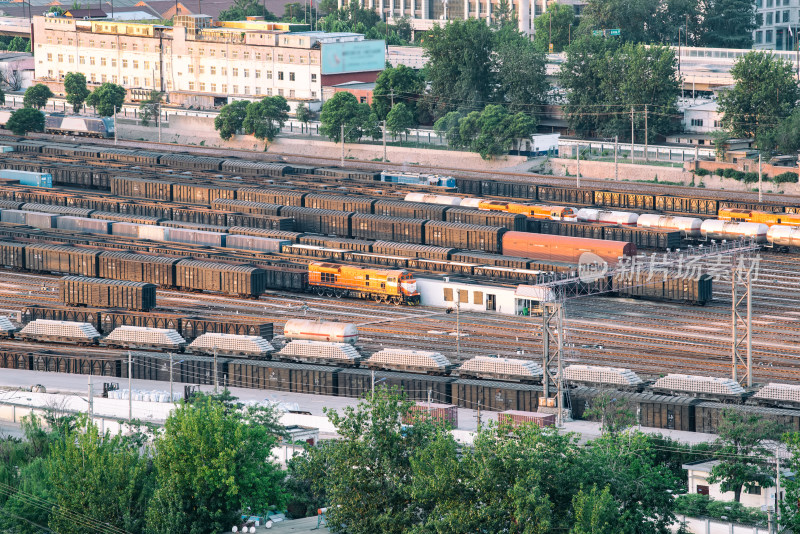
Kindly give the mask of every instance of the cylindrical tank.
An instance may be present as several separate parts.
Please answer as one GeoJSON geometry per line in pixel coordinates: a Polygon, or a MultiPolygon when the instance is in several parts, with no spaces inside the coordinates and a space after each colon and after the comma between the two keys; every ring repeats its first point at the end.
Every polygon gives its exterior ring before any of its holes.
{"type": "Polygon", "coordinates": [[[444,195],[437,195],[425,193],[408,193],[405,197],[404,201],[445,205],[454,206],[460,206],[463,198],[444,195]]]}
{"type": "Polygon", "coordinates": [[[698,218],[665,216],[656,214],[641,214],[637,221],[637,226],[644,228],[651,228],[671,230],[677,230],[683,232],[686,237],[701,237],[701,230],[702,220],[698,218]]]}
{"type": "Polygon", "coordinates": [[[744,222],[731,222],[712,219],[704,221],[701,225],[701,232],[702,236],[708,239],[736,239],[744,237],[752,238],[759,243],[763,243],[767,241],[768,226],[764,224],[744,222]]]}
{"type": "Polygon", "coordinates": [[[602,210],[587,208],[579,209],[576,216],[579,222],[596,222],[621,225],[636,225],[639,214],[627,212],[602,210]]]}
{"type": "Polygon", "coordinates": [[[348,343],[355,344],[358,339],[358,331],[356,325],[347,323],[295,319],[291,319],[284,325],[284,336],[290,340],[306,340],[348,343]]]}
{"type": "Polygon", "coordinates": [[[800,227],[781,225],[772,225],[767,232],[767,241],[775,245],[783,246],[800,247],[800,227]]]}
{"type": "Polygon", "coordinates": [[[631,257],[636,255],[636,246],[632,243],[628,242],[543,234],[508,231],[503,234],[502,241],[502,254],[509,256],[577,264],[588,261],[596,261],[596,256],[612,265],[616,264],[619,258],[624,256],[631,257]],[[583,255],[590,252],[589,256],[583,255]]]}
{"type": "Polygon", "coordinates": [[[461,207],[474,208],[479,208],[480,203],[486,199],[478,198],[464,198],[460,204],[461,207]]]}

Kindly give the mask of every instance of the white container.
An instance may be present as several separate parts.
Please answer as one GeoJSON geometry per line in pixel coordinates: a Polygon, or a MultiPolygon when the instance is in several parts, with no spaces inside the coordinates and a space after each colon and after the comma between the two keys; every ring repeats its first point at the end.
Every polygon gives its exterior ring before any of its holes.
{"type": "Polygon", "coordinates": [[[358,329],[354,324],[322,321],[317,321],[297,319],[291,319],[284,325],[284,335],[287,339],[296,340],[304,340],[323,341],[355,344],[358,339],[358,329]]]}
{"type": "Polygon", "coordinates": [[[135,238],[139,238],[139,229],[142,225],[134,223],[122,222],[112,222],[111,233],[112,235],[126,237],[135,238]]]}
{"type": "Polygon", "coordinates": [[[774,245],[796,247],[800,247],[800,227],[781,225],[772,225],[767,232],[767,240],[774,245]]]}
{"type": "Polygon", "coordinates": [[[73,231],[82,233],[99,234],[110,234],[112,221],[99,219],[92,219],[80,217],[68,216],[59,216],[57,221],[58,229],[73,231]]]}
{"type": "Polygon", "coordinates": [[[453,206],[460,206],[463,199],[459,197],[443,195],[437,195],[425,193],[408,193],[405,197],[404,201],[435,204],[453,206]]]}
{"type": "Polygon", "coordinates": [[[751,238],[759,243],[763,243],[767,242],[767,238],[768,226],[764,224],[744,222],[729,222],[714,219],[704,221],[701,225],[701,235],[707,239],[717,239],[715,240],[728,239],[751,238]]]}
{"type": "Polygon", "coordinates": [[[166,227],[147,225],[140,225],[138,236],[139,239],[144,239],[154,241],[166,241],[169,239],[170,229],[166,227]]]}
{"type": "Polygon", "coordinates": [[[701,237],[701,230],[702,220],[698,218],[688,217],[677,217],[654,214],[643,214],[638,216],[637,225],[639,227],[681,231],[687,237],[701,237]]]}
{"type": "Polygon", "coordinates": [[[168,241],[203,246],[224,247],[227,234],[223,233],[205,231],[179,228],[170,228],[168,241]]]}
{"type": "Polygon", "coordinates": [[[464,198],[460,204],[461,207],[472,208],[479,208],[480,203],[485,200],[481,198],[464,198]]]}
{"type": "Polygon", "coordinates": [[[283,246],[293,244],[289,240],[241,235],[228,235],[226,240],[225,247],[230,248],[253,251],[260,252],[280,252],[283,246]]]}
{"type": "Polygon", "coordinates": [[[636,225],[639,214],[628,212],[601,210],[588,208],[578,209],[576,217],[579,222],[594,222],[629,226],[636,225]]]}

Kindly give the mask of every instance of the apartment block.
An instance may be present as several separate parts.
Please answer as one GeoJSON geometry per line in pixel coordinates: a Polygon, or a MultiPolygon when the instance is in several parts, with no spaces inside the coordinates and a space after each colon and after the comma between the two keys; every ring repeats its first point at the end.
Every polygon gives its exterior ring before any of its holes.
{"type": "Polygon", "coordinates": [[[800,0],[756,0],[757,19],[759,26],[753,33],[753,48],[765,50],[797,50],[798,42],[798,30],[800,30],[800,0]]]}
{"type": "Polygon", "coordinates": [[[385,42],[381,40],[366,40],[362,34],[313,32],[303,25],[254,21],[216,22],[206,15],[178,15],[173,26],[94,20],[80,20],[48,16],[34,17],[34,51],[36,80],[47,84],[57,93],[63,93],[63,79],[68,72],[82,72],[91,86],[106,82],[117,83],[128,89],[128,98],[135,101],[147,96],[152,89],[164,92],[170,103],[205,108],[222,105],[232,100],[260,98],[279,94],[291,101],[321,102],[323,87],[351,81],[374,82],[385,64],[385,42]]]}

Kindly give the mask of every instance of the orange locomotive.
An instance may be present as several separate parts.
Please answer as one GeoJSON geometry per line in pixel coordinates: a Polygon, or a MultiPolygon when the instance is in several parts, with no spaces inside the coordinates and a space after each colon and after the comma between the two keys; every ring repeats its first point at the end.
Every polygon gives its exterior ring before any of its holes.
{"type": "Polygon", "coordinates": [[[492,200],[484,200],[479,203],[478,209],[490,211],[500,211],[515,214],[522,214],[526,216],[539,219],[560,220],[568,220],[576,218],[577,214],[576,209],[569,207],[525,204],[492,200]]]}
{"type": "Polygon", "coordinates": [[[420,296],[416,289],[416,281],[408,271],[399,269],[382,269],[368,268],[324,262],[312,262],[308,264],[309,274],[308,285],[319,294],[338,297],[349,296],[373,300],[377,302],[389,302],[397,305],[401,304],[416,305],[420,303],[420,296]]]}
{"type": "Polygon", "coordinates": [[[796,226],[800,226],[800,214],[786,213],[774,213],[751,210],[730,208],[723,208],[718,211],[718,219],[723,221],[746,222],[761,223],[770,226],[775,225],[796,226]]]}

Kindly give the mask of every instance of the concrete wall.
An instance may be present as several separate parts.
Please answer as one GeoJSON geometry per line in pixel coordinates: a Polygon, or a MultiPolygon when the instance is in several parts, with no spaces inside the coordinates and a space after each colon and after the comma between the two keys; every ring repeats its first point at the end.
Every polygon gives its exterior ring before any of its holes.
{"type": "MultiPolygon", "coordinates": [[[[251,150],[335,158],[341,158],[341,144],[311,138],[298,134],[282,134],[269,146],[249,135],[238,135],[227,141],[222,140],[214,128],[213,118],[177,115],[169,117],[169,122],[162,125],[162,141],[167,143],[190,144],[251,150]]],[[[456,169],[473,170],[496,170],[503,169],[528,162],[525,156],[508,156],[488,161],[483,160],[477,153],[407,147],[399,147],[387,146],[387,157],[390,162],[426,165],[439,165],[456,169]]],[[[118,132],[121,138],[128,140],[158,141],[158,127],[140,127],[135,121],[118,118],[118,132]]],[[[362,144],[345,144],[345,158],[377,161],[384,156],[382,145],[362,144]]]]}

